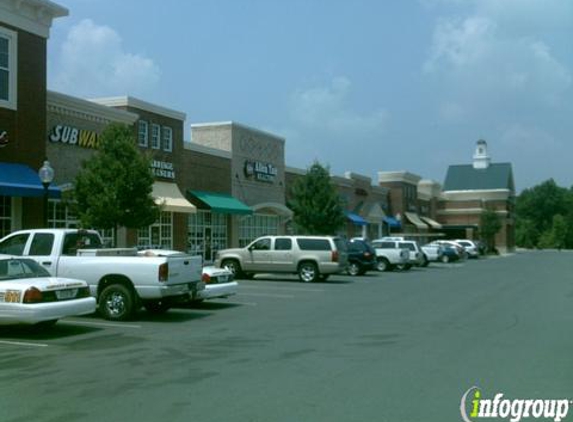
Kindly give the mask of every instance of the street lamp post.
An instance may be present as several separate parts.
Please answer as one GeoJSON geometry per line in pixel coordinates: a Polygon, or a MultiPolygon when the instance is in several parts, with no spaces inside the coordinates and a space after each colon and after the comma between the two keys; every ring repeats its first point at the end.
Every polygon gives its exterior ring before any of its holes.
{"type": "Polygon", "coordinates": [[[45,160],[42,167],[39,169],[38,174],[44,188],[44,223],[45,227],[48,227],[48,189],[54,178],[54,170],[51,166],[48,160],[45,160]]]}

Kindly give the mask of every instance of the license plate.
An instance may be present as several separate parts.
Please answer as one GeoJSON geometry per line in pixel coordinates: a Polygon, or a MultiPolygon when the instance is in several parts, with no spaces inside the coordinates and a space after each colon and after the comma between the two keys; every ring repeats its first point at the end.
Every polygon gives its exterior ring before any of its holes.
{"type": "Polygon", "coordinates": [[[226,283],[228,280],[228,275],[222,275],[218,277],[218,282],[221,283],[226,283]]]}
{"type": "Polygon", "coordinates": [[[67,289],[65,290],[56,290],[55,293],[58,300],[63,300],[75,298],[77,294],[78,290],[79,289],[67,289]]]}

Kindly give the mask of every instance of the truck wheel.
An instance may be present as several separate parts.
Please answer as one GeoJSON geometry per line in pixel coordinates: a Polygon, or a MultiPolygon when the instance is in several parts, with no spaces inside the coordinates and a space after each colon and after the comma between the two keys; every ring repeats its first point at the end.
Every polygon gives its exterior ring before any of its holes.
{"type": "Polygon", "coordinates": [[[167,312],[171,307],[171,304],[169,304],[163,301],[149,301],[151,302],[147,302],[143,305],[148,312],[154,314],[163,314],[167,312]]]}
{"type": "Polygon", "coordinates": [[[104,289],[100,295],[98,303],[100,312],[105,319],[115,321],[123,321],[129,319],[135,311],[135,299],[131,290],[124,286],[119,284],[112,284],[104,289]]]}
{"type": "Polygon", "coordinates": [[[361,268],[359,264],[354,262],[353,262],[349,264],[347,268],[347,273],[352,276],[362,275],[361,274],[361,268]]]}
{"type": "Polygon", "coordinates": [[[239,278],[242,276],[242,272],[241,267],[238,261],[234,259],[227,259],[229,260],[224,260],[221,265],[222,268],[225,268],[231,272],[234,276],[234,278],[239,278]]]}
{"type": "Polygon", "coordinates": [[[315,263],[311,262],[304,262],[299,265],[298,272],[299,277],[300,281],[305,283],[314,282],[319,278],[319,272],[317,267],[315,263]]]}
{"type": "Polygon", "coordinates": [[[388,260],[385,258],[379,258],[377,261],[377,270],[381,272],[389,271],[391,267],[388,260]]]}

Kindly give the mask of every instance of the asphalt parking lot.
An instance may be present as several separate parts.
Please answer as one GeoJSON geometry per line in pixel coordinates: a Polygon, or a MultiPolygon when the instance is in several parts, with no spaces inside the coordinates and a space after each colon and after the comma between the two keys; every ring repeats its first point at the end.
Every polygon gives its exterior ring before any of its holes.
{"type": "Polygon", "coordinates": [[[362,277],[335,276],[323,283],[301,284],[295,276],[258,276],[256,280],[240,281],[240,293],[235,297],[172,310],[160,317],[142,311],[133,322],[112,323],[95,316],[67,318],[45,333],[9,328],[0,328],[0,421],[8,421],[256,421],[460,421],[460,399],[465,390],[478,384],[488,396],[498,391],[514,397],[573,397],[573,361],[569,355],[573,342],[567,334],[573,319],[570,312],[573,288],[569,283],[572,252],[526,252],[507,257],[438,265],[406,272],[370,273],[362,277]]]}

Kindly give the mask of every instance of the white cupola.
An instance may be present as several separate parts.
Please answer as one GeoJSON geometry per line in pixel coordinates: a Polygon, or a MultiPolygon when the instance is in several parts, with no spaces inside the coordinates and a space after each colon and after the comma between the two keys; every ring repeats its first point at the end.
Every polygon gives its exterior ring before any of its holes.
{"type": "Polygon", "coordinates": [[[490,166],[491,158],[488,154],[487,149],[487,143],[484,139],[479,139],[476,144],[476,148],[475,152],[473,156],[473,167],[476,169],[486,169],[490,166]]]}

